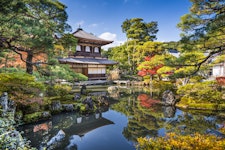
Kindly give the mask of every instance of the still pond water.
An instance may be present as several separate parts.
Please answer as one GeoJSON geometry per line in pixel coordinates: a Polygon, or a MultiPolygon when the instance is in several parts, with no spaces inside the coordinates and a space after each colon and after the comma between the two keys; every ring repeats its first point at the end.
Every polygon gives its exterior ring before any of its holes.
{"type": "Polygon", "coordinates": [[[30,140],[32,146],[41,149],[61,130],[65,133],[65,137],[57,144],[51,146],[47,149],[63,150],[65,149],[72,150],[134,150],[137,143],[137,137],[153,137],[164,136],[168,132],[175,132],[178,134],[191,134],[195,132],[205,133],[211,130],[215,131],[220,127],[225,124],[224,118],[220,116],[221,112],[207,112],[185,111],[172,107],[159,106],[155,103],[161,98],[161,92],[150,93],[139,88],[125,88],[110,95],[106,92],[102,92],[113,98],[110,102],[110,106],[106,108],[102,108],[99,112],[88,116],[82,116],[76,113],[64,113],[53,116],[51,120],[34,124],[31,124],[20,127],[20,130],[24,132],[23,136],[30,140]]]}

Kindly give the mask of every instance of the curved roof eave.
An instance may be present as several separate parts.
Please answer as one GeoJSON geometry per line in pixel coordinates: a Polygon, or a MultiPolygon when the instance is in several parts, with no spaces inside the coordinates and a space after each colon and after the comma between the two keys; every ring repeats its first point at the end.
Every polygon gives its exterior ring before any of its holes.
{"type": "Polygon", "coordinates": [[[100,43],[104,45],[112,43],[114,41],[111,41],[99,38],[100,37],[97,37],[94,35],[90,33],[88,33],[84,31],[80,28],[78,28],[77,31],[76,30],[73,34],[76,38],[80,39],[78,38],[83,39],[94,41],[100,43]]]}
{"type": "Polygon", "coordinates": [[[85,58],[62,58],[64,59],[59,59],[60,62],[67,63],[74,63],[87,64],[91,64],[106,65],[114,65],[118,63],[112,60],[104,59],[85,58]]]}

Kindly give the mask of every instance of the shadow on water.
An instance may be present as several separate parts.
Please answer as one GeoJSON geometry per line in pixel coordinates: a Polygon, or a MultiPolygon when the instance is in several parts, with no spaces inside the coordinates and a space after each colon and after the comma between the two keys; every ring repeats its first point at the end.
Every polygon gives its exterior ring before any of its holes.
{"type": "Polygon", "coordinates": [[[158,103],[161,99],[161,92],[150,92],[140,88],[132,88],[122,87],[117,91],[108,96],[116,100],[110,107],[101,112],[87,116],[81,116],[75,113],[63,113],[55,116],[49,121],[26,125],[20,127],[20,130],[24,131],[24,137],[28,138],[31,142],[31,145],[40,149],[44,146],[61,130],[66,134],[64,139],[48,149],[74,149],[85,150],[89,149],[98,150],[112,150],[119,149],[134,150],[138,137],[152,137],[165,136],[166,133],[170,132],[174,132],[178,134],[191,134],[196,132],[205,133],[209,130],[216,130],[225,124],[224,118],[219,116],[217,112],[211,112],[203,113],[195,111],[183,111],[172,106],[166,106],[158,105],[158,103]]]}

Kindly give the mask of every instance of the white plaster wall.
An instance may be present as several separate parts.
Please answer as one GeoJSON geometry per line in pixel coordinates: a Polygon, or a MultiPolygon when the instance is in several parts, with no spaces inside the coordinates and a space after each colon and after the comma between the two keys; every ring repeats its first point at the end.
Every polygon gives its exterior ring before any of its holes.
{"type": "Polygon", "coordinates": [[[212,76],[223,76],[224,74],[224,66],[214,66],[212,69],[212,76]]]}

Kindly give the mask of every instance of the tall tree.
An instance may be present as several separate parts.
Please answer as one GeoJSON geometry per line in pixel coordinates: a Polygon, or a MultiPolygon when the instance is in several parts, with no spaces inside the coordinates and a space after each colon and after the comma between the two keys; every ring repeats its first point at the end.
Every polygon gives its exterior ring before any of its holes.
{"type": "Polygon", "coordinates": [[[137,48],[137,51],[134,53],[135,57],[136,59],[137,57],[137,63],[139,64],[146,56],[150,56],[151,57],[157,54],[159,55],[163,53],[165,49],[164,45],[162,44],[164,43],[159,42],[147,41],[149,42],[145,42],[143,45],[139,45],[137,48]]]}
{"type": "Polygon", "coordinates": [[[142,45],[143,43],[148,41],[152,41],[156,39],[156,34],[158,31],[157,25],[158,26],[157,22],[152,21],[152,22],[147,23],[141,18],[133,18],[131,19],[126,19],[123,23],[121,27],[122,27],[122,31],[127,34],[126,35],[128,40],[126,43],[126,48],[128,56],[128,62],[126,63],[130,64],[130,72],[136,73],[136,67],[139,59],[136,54],[137,52],[137,47],[138,45],[142,45]]]}
{"type": "Polygon", "coordinates": [[[62,37],[58,38],[58,39],[54,45],[54,55],[58,56],[59,57],[69,57],[67,56],[71,53],[74,53],[76,49],[77,42],[77,38],[72,34],[66,33],[68,34],[64,34],[62,37]]]}
{"type": "Polygon", "coordinates": [[[202,59],[195,60],[195,64],[187,62],[184,66],[191,66],[196,68],[192,72],[193,75],[199,70],[201,66],[207,62],[210,58],[214,57],[218,54],[223,53],[225,49],[225,0],[189,0],[192,2],[192,6],[190,10],[190,13],[185,15],[181,17],[181,22],[177,26],[183,31],[182,35],[182,39],[181,41],[183,45],[181,51],[184,52],[191,52],[196,51],[201,52],[207,54],[204,58],[200,57],[202,59]]]}
{"type": "Polygon", "coordinates": [[[131,66],[128,62],[128,55],[126,49],[126,45],[123,45],[119,46],[108,49],[107,53],[107,57],[109,57],[109,58],[118,62],[119,62],[117,66],[120,70],[123,70],[123,74],[124,73],[128,70],[126,69],[131,67],[131,66]]]}
{"type": "Polygon", "coordinates": [[[123,32],[126,33],[127,38],[131,40],[136,40],[134,41],[141,42],[152,41],[156,39],[156,34],[158,31],[157,24],[158,26],[157,22],[152,21],[152,22],[147,23],[141,18],[134,18],[130,19],[126,19],[123,23],[121,27],[123,32]]]}
{"type": "Polygon", "coordinates": [[[5,4],[5,7],[0,6],[0,24],[1,22],[0,31],[0,43],[1,49],[7,49],[11,50],[20,55],[21,60],[26,61],[26,69],[27,73],[32,74],[33,72],[33,66],[41,62],[33,62],[33,56],[42,53],[48,53],[51,48],[53,48],[53,44],[55,39],[55,35],[61,35],[66,31],[70,31],[70,26],[66,23],[67,19],[66,6],[57,0],[19,0],[21,1],[14,0],[10,1],[2,0],[0,4],[5,4]]]}

